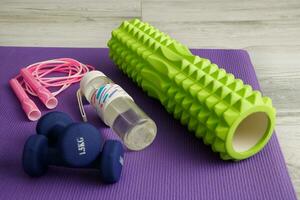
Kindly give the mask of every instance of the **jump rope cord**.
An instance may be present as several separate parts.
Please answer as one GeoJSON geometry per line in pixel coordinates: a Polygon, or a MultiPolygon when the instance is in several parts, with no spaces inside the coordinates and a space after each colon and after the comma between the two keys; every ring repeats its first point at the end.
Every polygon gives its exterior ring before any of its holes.
{"type": "MultiPolygon", "coordinates": [[[[76,60],[69,58],[61,58],[35,63],[30,65],[26,67],[37,81],[43,86],[47,88],[52,87],[51,93],[55,96],[59,94],[66,89],[72,84],[80,81],[83,76],[88,72],[95,69],[92,66],[83,64],[76,60]]],[[[34,96],[38,96],[36,94],[26,82],[22,79],[20,82],[25,91],[34,96]]],[[[21,78],[21,75],[19,75],[15,78],[21,78]]]]}

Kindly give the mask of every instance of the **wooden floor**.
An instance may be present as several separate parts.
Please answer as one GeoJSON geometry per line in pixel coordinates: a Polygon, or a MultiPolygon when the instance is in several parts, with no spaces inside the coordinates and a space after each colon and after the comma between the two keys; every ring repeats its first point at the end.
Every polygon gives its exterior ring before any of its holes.
{"type": "Polygon", "coordinates": [[[264,93],[272,98],[278,111],[277,122],[277,134],[285,157],[289,172],[298,195],[300,199],[300,58],[300,0],[254,0],[250,1],[242,0],[212,0],[208,1],[200,0],[117,0],[46,0],[42,1],[38,0],[0,0],[0,45],[11,46],[46,46],[79,47],[105,47],[112,29],[117,27],[123,20],[131,18],[139,18],[150,23],[188,46],[192,48],[241,48],[249,51],[264,93]]]}

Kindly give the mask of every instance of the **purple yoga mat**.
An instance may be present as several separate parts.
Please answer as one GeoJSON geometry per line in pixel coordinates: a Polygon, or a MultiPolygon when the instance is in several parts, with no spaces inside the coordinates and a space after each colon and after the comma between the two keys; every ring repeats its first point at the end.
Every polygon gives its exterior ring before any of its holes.
{"type": "MultiPolygon", "coordinates": [[[[195,138],[191,133],[168,113],[158,101],[149,97],[120,71],[116,67],[110,60],[108,56],[108,49],[90,48],[34,48],[0,47],[0,79],[1,83],[0,108],[0,186],[1,190],[0,199],[131,199],[203,199],[207,200],[212,199],[248,200],[259,199],[296,199],[295,195],[276,136],[272,137],[269,143],[260,153],[249,159],[238,162],[222,161],[217,154],[213,153],[209,147],[204,145],[202,141],[195,138]],[[30,178],[22,171],[21,160],[23,146],[28,136],[35,134],[36,122],[28,121],[11,89],[8,84],[9,79],[16,75],[21,68],[38,61],[63,57],[70,57],[91,65],[102,71],[119,84],[133,97],[138,105],[157,123],[158,131],[156,139],[151,146],[140,152],[126,152],[125,157],[125,163],[121,179],[117,184],[111,185],[103,184],[94,170],[80,170],[55,167],[50,167],[46,175],[39,178],[30,178]]],[[[256,89],[260,89],[254,70],[247,52],[242,50],[193,50],[194,54],[211,59],[215,63],[244,80],[244,82],[252,85],[256,89]]],[[[80,120],[80,115],[78,110],[75,92],[79,86],[75,84],[59,96],[59,106],[55,109],[69,113],[74,120],[80,120]]],[[[89,110],[88,115],[90,122],[97,126],[108,137],[114,137],[112,132],[97,117],[90,107],[86,106],[89,110]]],[[[44,115],[47,111],[38,100],[34,99],[44,115]]]]}

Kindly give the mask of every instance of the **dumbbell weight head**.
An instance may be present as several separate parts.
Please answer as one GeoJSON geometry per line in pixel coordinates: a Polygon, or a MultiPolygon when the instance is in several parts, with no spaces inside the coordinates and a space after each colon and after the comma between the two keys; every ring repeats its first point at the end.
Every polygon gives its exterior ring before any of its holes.
{"type": "Polygon", "coordinates": [[[48,166],[47,159],[46,154],[47,156],[48,146],[48,140],[45,136],[41,135],[31,135],[27,140],[24,147],[22,159],[23,168],[26,173],[31,176],[35,177],[43,175],[47,170],[48,166]]]}
{"type": "Polygon", "coordinates": [[[73,121],[66,113],[55,111],[51,112],[50,112],[44,115],[39,119],[37,124],[36,129],[37,134],[38,134],[46,136],[50,140],[50,144],[54,144],[58,138],[59,134],[61,133],[63,129],[72,123],[73,123],[73,121]]]}
{"type": "Polygon", "coordinates": [[[65,128],[63,133],[58,141],[58,146],[59,152],[61,157],[67,166],[74,167],[83,167],[87,166],[97,159],[101,151],[103,140],[102,136],[97,129],[93,126],[87,123],[73,123],[65,128]]]}
{"type": "Polygon", "coordinates": [[[100,173],[102,180],[107,183],[113,183],[117,182],[120,178],[123,166],[124,160],[124,151],[123,146],[121,142],[116,140],[107,140],[104,145],[102,152],[101,152],[99,165],[100,173]]]}

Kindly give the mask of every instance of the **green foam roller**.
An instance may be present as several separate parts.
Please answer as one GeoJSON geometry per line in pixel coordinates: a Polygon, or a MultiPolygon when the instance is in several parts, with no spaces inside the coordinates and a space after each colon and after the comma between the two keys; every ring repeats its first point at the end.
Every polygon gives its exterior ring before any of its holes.
{"type": "Polygon", "coordinates": [[[241,79],[236,79],[233,74],[227,73],[224,69],[220,69],[217,65],[210,62],[210,60],[193,55],[188,48],[152,26],[137,19],[128,21],[124,21],[118,29],[113,30],[111,38],[108,43],[111,59],[116,63],[119,68],[131,78],[151,96],[158,99],[166,109],[170,113],[183,124],[187,126],[190,131],[194,133],[197,138],[202,138],[205,144],[211,145],[213,152],[219,152],[222,159],[242,160],[251,156],[257,153],[266,145],[270,138],[274,129],[276,112],[269,97],[262,96],[260,92],[252,89],[250,85],[244,84],[241,79]]]}

